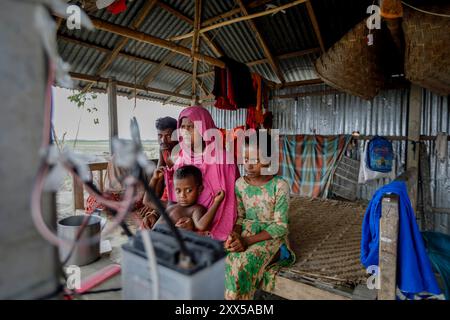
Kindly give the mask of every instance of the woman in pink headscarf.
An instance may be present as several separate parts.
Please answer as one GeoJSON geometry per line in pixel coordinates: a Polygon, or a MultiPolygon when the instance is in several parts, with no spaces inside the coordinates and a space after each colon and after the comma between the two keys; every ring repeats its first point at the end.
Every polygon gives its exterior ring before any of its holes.
{"type": "Polygon", "coordinates": [[[234,158],[231,156],[228,160],[222,143],[210,137],[209,133],[220,134],[209,112],[202,107],[196,106],[185,108],[180,114],[178,121],[178,128],[179,150],[174,167],[165,171],[165,180],[168,187],[168,196],[170,202],[176,202],[175,191],[173,187],[173,173],[179,168],[185,165],[193,165],[201,170],[203,178],[203,190],[197,202],[207,208],[212,205],[215,195],[222,190],[225,192],[225,197],[216,213],[215,217],[210,228],[210,233],[212,238],[224,241],[231,232],[237,217],[236,199],[234,190],[235,182],[239,176],[239,171],[234,161],[226,161],[234,158]]]}

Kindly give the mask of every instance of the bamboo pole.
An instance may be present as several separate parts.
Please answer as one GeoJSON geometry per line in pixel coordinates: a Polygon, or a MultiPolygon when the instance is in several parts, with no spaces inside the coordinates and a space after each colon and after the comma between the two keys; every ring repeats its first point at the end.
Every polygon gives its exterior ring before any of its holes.
{"type": "MultiPolygon", "coordinates": [[[[248,20],[248,24],[254,33],[267,59],[269,64],[274,72],[277,76],[281,83],[285,83],[286,81],[284,76],[279,67],[278,62],[273,55],[270,50],[264,38],[253,20],[248,20]]],[[[242,0],[236,0],[239,6],[244,17],[248,17],[249,13],[247,9],[242,0]]]]}
{"type": "MultiPolygon", "coordinates": [[[[158,2],[157,5],[180,19],[184,21],[192,26],[194,26],[194,21],[176,9],[169,5],[162,2],[158,2]]],[[[215,55],[219,57],[224,55],[223,50],[206,34],[201,34],[202,38],[214,53],[215,55]]]]}
{"type": "MultiPolygon", "coordinates": [[[[101,76],[110,66],[119,54],[121,50],[125,47],[129,40],[128,38],[121,38],[115,45],[112,51],[110,52],[97,70],[95,75],[101,76]]],[[[143,23],[150,12],[154,7],[157,1],[158,0],[150,0],[147,1],[133,20],[131,27],[131,29],[135,30],[139,28],[143,23]]],[[[93,85],[88,85],[84,91],[85,92],[89,90],[93,85]]]]}
{"type": "MultiPolygon", "coordinates": [[[[90,43],[71,37],[59,34],[58,33],[58,38],[64,41],[96,50],[103,53],[108,54],[112,52],[112,50],[105,47],[90,43]]],[[[119,52],[118,56],[124,58],[128,60],[136,61],[142,63],[157,67],[159,68],[160,62],[146,58],[143,58],[133,54],[123,52],[119,52]]],[[[190,76],[191,73],[182,69],[166,64],[162,68],[176,72],[181,74],[190,76]]]]}
{"type": "MultiPolygon", "coordinates": [[[[189,95],[176,94],[173,92],[165,90],[149,87],[141,85],[137,85],[136,90],[140,91],[153,93],[165,96],[172,96],[188,100],[192,99],[189,95]]],[[[89,75],[78,73],[70,72],[70,76],[74,79],[92,83],[99,83],[97,82],[107,83],[108,79],[106,78],[89,75]]],[[[121,81],[117,81],[117,86],[128,89],[133,90],[135,89],[135,84],[121,81]]]]}
{"type": "MultiPolygon", "coordinates": [[[[195,0],[195,4],[194,29],[194,35],[192,40],[191,53],[192,59],[198,51],[199,46],[200,42],[199,37],[199,31],[201,24],[201,8],[202,4],[201,0],[195,0]]],[[[197,94],[197,74],[198,60],[193,59],[192,82],[192,95],[193,99],[197,99],[198,101],[197,94]]]]}
{"type": "MultiPolygon", "coordinates": [[[[200,29],[199,32],[200,34],[235,23],[253,19],[271,14],[296,6],[302,3],[304,3],[309,0],[297,0],[287,4],[283,5],[273,9],[267,10],[246,16],[240,17],[209,26],[200,29]]],[[[194,33],[190,32],[183,35],[172,37],[168,40],[172,41],[181,40],[187,38],[192,37],[194,33]]]]}
{"type": "MultiPolygon", "coordinates": [[[[169,41],[162,39],[125,27],[117,25],[95,18],[90,17],[93,24],[97,29],[109,32],[138,41],[143,42],[166,49],[180,54],[191,58],[191,49],[181,46],[169,41]]],[[[202,60],[209,64],[223,68],[225,67],[225,63],[222,61],[216,58],[199,53],[194,53],[194,59],[202,60]]]]}
{"type": "Polygon", "coordinates": [[[321,49],[324,54],[325,50],[326,52],[322,36],[321,35],[320,29],[310,0],[309,0],[306,2],[306,6],[308,13],[308,14],[311,20],[312,25],[318,41],[321,49]]]}

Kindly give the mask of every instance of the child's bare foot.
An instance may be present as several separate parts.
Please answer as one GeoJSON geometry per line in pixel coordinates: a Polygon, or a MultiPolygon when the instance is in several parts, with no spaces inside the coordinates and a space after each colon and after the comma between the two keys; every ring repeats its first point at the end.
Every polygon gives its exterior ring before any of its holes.
{"type": "Polygon", "coordinates": [[[219,203],[222,202],[225,196],[225,192],[222,190],[220,190],[216,195],[214,201],[219,203]]]}

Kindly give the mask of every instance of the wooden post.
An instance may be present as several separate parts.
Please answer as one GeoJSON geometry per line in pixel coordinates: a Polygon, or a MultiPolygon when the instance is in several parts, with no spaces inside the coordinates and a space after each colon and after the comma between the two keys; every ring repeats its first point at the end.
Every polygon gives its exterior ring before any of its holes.
{"type": "Polygon", "coordinates": [[[84,210],[84,193],[83,184],[78,182],[74,177],[73,180],[73,186],[74,206],[74,210],[84,210]]]}
{"type": "Polygon", "coordinates": [[[111,156],[113,152],[112,145],[112,138],[118,136],[118,130],[117,107],[117,81],[113,78],[108,79],[108,86],[107,90],[108,96],[108,106],[109,128],[109,133],[110,151],[111,156]]]}
{"type": "Polygon", "coordinates": [[[196,99],[197,95],[197,72],[198,62],[194,57],[195,53],[198,51],[200,42],[199,37],[199,31],[201,24],[201,11],[202,1],[200,0],[195,0],[195,6],[194,29],[194,35],[192,41],[192,50],[191,48],[192,54],[193,63],[192,80],[192,93],[193,99],[196,99]]]}
{"type": "Polygon", "coordinates": [[[396,300],[396,283],[397,261],[398,221],[399,223],[399,203],[398,196],[394,195],[387,195],[383,197],[382,204],[382,217],[380,218],[379,251],[379,280],[380,288],[378,294],[378,300],[396,300]]]}
{"type": "Polygon", "coordinates": [[[428,231],[432,231],[434,228],[434,219],[432,207],[430,180],[430,168],[425,144],[422,142],[420,145],[420,175],[422,195],[422,200],[423,206],[422,211],[423,213],[421,217],[421,222],[422,230],[428,231]]]}
{"type": "Polygon", "coordinates": [[[412,84],[410,90],[409,102],[408,123],[408,135],[407,158],[407,170],[415,171],[415,176],[416,180],[411,182],[412,185],[411,190],[414,191],[410,195],[411,204],[416,212],[417,200],[418,172],[419,164],[419,143],[420,137],[421,115],[422,90],[419,86],[412,84]]]}

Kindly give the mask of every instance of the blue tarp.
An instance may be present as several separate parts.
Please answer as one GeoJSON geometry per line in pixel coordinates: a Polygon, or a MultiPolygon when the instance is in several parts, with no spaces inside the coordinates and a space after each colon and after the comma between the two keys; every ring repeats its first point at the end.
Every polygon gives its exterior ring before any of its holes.
{"type": "Polygon", "coordinates": [[[450,236],[445,234],[434,232],[423,232],[422,234],[425,241],[427,251],[434,269],[438,273],[439,273],[444,283],[445,298],[450,301],[450,236]]]}

